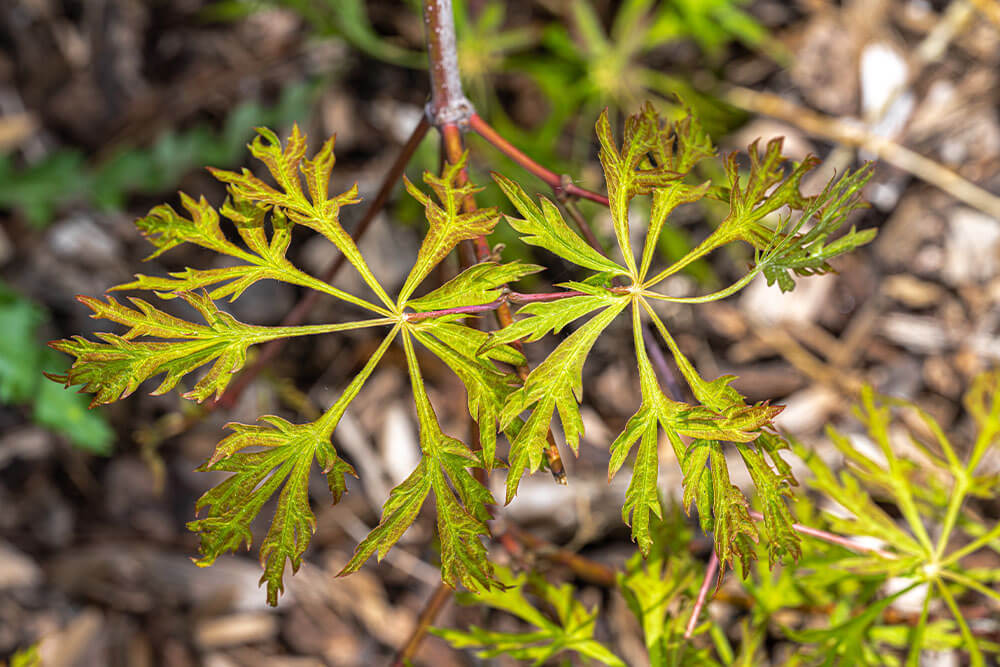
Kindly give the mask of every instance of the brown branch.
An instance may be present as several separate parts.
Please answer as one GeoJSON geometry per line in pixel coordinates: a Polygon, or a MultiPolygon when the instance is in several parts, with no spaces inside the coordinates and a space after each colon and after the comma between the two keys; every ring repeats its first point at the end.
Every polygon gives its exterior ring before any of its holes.
{"type": "Polygon", "coordinates": [[[524,550],[532,551],[532,555],[566,567],[581,579],[589,583],[608,588],[617,586],[618,574],[615,569],[603,564],[557,546],[514,525],[510,524],[498,539],[503,547],[514,557],[519,559],[524,558],[524,550]]]}
{"type": "Polygon", "coordinates": [[[424,637],[437,616],[441,612],[452,597],[454,591],[442,581],[435,590],[418,617],[417,623],[406,643],[400,650],[392,663],[393,667],[405,667],[415,655],[424,637]]]}

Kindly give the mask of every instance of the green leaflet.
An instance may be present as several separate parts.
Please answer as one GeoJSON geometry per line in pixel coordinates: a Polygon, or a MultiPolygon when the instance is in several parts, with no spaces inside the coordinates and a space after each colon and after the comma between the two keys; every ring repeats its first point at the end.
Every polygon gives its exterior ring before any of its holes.
{"type": "MultiPolygon", "coordinates": [[[[623,520],[632,526],[632,537],[638,544],[641,553],[647,556],[652,544],[650,513],[661,517],[658,487],[658,434],[661,427],[666,434],[679,460],[686,460],[680,436],[698,439],[728,440],[744,444],[767,437],[770,445],[776,449],[780,441],[761,431],[781,408],[733,405],[718,413],[705,405],[689,405],[671,400],[662,392],[647,354],[642,335],[641,313],[637,306],[633,306],[633,334],[642,393],[642,405],[610,447],[609,482],[623,465],[637,441],[639,445],[622,511],[623,520]]],[[[788,478],[775,475],[755,450],[747,445],[740,444],[740,452],[747,451],[745,458],[751,458],[755,466],[754,481],[758,481],[764,496],[777,500],[768,505],[771,513],[786,521],[778,526],[773,517],[768,520],[787,551],[794,552],[790,544],[797,539],[791,529],[791,518],[782,500],[786,492],[788,478]]],[[[710,502],[699,506],[704,514],[712,506],[710,502]]],[[[773,451],[767,450],[774,458],[784,464],[773,451]]]]}
{"type": "Polygon", "coordinates": [[[786,232],[779,227],[784,236],[775,233],[773,244],[761,252],[758,262],[769,285],[777,282],[782,291],[791,291],[794,287],[793,275],[806,276],[827,273],[833,270],[828,263],[829,259],[853,250],[872,241],[878,233],[876,229],[858,231],[852,227],[849,232],[832,242],[827,243],[830,236],[838,230],[851,212],[867,205],[860,199],[860,192],[872,175],[873,169],[870,164],[852,173],[845,173],[839,180],[830,182],[821,193],[812,199],[797,222],[786,232]],[[799,234],[807,222],[813,225],[804,233],[799,234]]]}
{"type": "Polygon", "coordinates": [[[283,577],[286,561],[291,563],[293,573],[298,570],[304,552],[315,529],[315,519],[308,499],[309,477],[314,461],[322,467],[335,502],[339,501],[346,488],[344,474],[355,474],[353,468],[339,457],[331,442],[331,436],[349,404],[353,401],[395,337],[398,329],[394,328],[336,402],[315,422],[298,425],[275,416],[261,417],[264,425],[228,424],[233,433],[219,443],[213,455],[199,470],[235,473],[205,493],[197,502],[196,511],[208,508],[207,516],[188,523],[188,528],[200,535],[202,557],[196,562],[200,566],[209,566],[222,554],[252,544],[251,523],[269,499],[282,487],[271,526],[260,547],[260,559],[264,569],[260,584],[266,582],[268,603],[275,606],[283,587],[283,577]]]}
{"type": "Polygon", "coordinates": [[[549,333],[558,333],[569,323],[599,308],[608,306],[620,301],[620,297],[606,291],[600,295],[586,295],[570,297],[551,302],[544,302],[529,304],[521,308],[517,314],[522,317],[509,326],[492,332],[482,348],[484,352],[501,345],[512,343],[516,341],[531,342],[538,340],[549,333]]]}
{"type": "Polygon", "coordinates": [[[436,204],[433,199],[404,177],[406,189],[424,208],[429,227],[418,253],[417,259],[400,291],[398,302],[401,308],[434,267],[443,260],[450,251],[462,241],[488,235],[500,219],[496,208],[477,209],[469,214],[462,211],[464,199],[482,190],[468,182],[461,182],[467,157],[466,152],[457,164],[448,164],[440,178],[428,172],[424,176],[424,181],[436,195],[441,205],[436,204]]]}
{"type": "Polygon", "coordinates": [[[730,213],[711,235],[679,261],[643,283],[648,288],[723,245],[740,239],[756,249],[756,264],[753,270],[732,286],[711,295],[689,299],[667,299],[674,301],[693,303],[721,299],[746,285],[758,273],[763,273],[769,285],[777,282],[783,292],[794,288],[793,275],[806,276],[826,273],[833,270],[827,260],[870,242],[875,236],[877,230],[851,231],[831,243],[828,238],[838,231],[850,213],[865,206],[860,193],[871,176],[872,168],[868,165],[828,183],[820,194],[810,197],[801,194],[800,184],[804,176],[818,164],[818,159],[810,157],[793,166],[790,173],[785,173],[786,158],[781,154],[782,142],[781,138],[770,141],[762,155],[756,142],[749,147],[750,170],[745,179],[741,177],[735,154],[729,156],[725,164],[729,187],[730,213]],[[784,209],[795,213],[794,223],[791,214],[780,215],[784,209]]]}
{"type": "Polygon", "coordinates": [[[642,405],[635,415],[629,419],[624,430],[611,445],[608,477],[610,481],[624,462],[636,440],[641,440],[622,510],[622,519],[632,527],[632,539],[636,541],[643,556],[648,556],[653,540],[649,529],[651,513],[662,519],[662,513],[657,482],[659,466],[658,440],[659,422],[665,415],[665,404],[668,399],[662,393],[647,355],[642,337],[641,318],[637,305],[633,304],[632,311],[634,344],[638,363],[642,396],[642,405]]]}
{"type": "Polygon", "coordinates": [[[448,365],[464,384],[467,392],[469,413],[479,426],[479,441],[483,451],[483,462],[487,471],[492,471],[495,463],[498,425],[500,412],[508,395],[513,391],[517,381],[516,375],[499,371],[487,358],[475,356],[475,347],[457,348],[447,342],[454,340],[449,329],[458,325],[446,325],[428,329],[428,333],[418,331],[413,334],[422,344],[448,365]]]}
{"type": "Polygon", "coordinates": [[[739,488],[732,484],[725,455],[719,442],[712,440],[696,440],[691,445],[682,465],[684,477],[684,506],[689,512],[693,501],[697,499],[703,530],[714,532],[716,549],[720,562],[727,563],[735,569],[738,558],[741,576],[746,576],[751,559],[755,557],[754,545],[758,539],[757,531],[749,515],[749,503],[739,488]],[[706,515],[711,507],[711,517],[706,515]]]}
{"type": "Polygon", "coordinates": [[[494,632],[473,625],[468,632],[452,629],[433,628],[431,632],[445,639],[456,648],[479,648],[477,655],[481,658],[508,656],[517,660],[530,660],[536,667],[568,651],[613,667],[624,667],[625,663],[594,637],[597,609],[589,610],[575,599],[575,592],[569,584],[554,586],[541,577],[522,574],[515,576],[507,568],[497,566],[495,572],[500,585],[494,590],[475,594],[459,593],[459,603],[483,605],[509,613],[535,628],[531,631],[522,633],[494,632]],[[554,612],[554,618],[535,607],[526,595],[528,589],[545,603],[546,607],[554,612]]]}
{"type": "Polygon", "coordinates": [[[205,294],[183,293],[178,294],[201,314],[207,324],[197,324],[171,316],[139,298],[131,298],[134,310],[109,297],[106,303],[89,297],[78,297],[94,311],[92,317],[107,319],[130,327],[124,335],[102,333],[96,334],[104,343],[92,342],[81,337],[53,342],[51,347],[77,358],[65,376],[52,376],[68,385],[82,385],[82,390],[95,394],[92,405],[109,403],[131,394],[147,379],[165,371],[166,377],[152,393],[157,396],[171,390],[185,375],[214,360],[210,370],[183,397],[200,402],[213,395],[217,397],[224,391],[233,375],[243,367],[249,347],[272,339],[308,335],[391,324],[391,319],[376,319],[342,324],[289,327],[265,327],[243,324],[223,311],[205,294]],[[151,342],[134,339],[152,337],[172,340],[151,342]]]}
{"type": "Polygon", "coordinates": [[[589,246],[577,233],[571,230],[554,204],[545,197],[540,196],[541,210],[519,185],[499,174],[494,173],[493,178],[507,197],[524,219],[507,217],[508,222],[520,234],[523,242],[543,248],[577,265],[601,272],[606,272],[612,275],[628,275],[628,271],[589,246]]]}
{"type": "Polygon", "coordinates": [[[636,195],[652,193],[654,189],[681,178],[683,174],[674,171],[671,163],[652,164],[646,156],[663,141],[658,115],[637,114],[627,118],[620,152],[615,144],[606,109],[597,120],[596,130],[601,149],[600,159],[605,175],[613,227],[630,275],[638,282],[639,276],[631,243],[628,215],[628,204],[636,195]]]}
{"type": "Polygon", "coordinates": [[[552,418],[557,408],[568,445],[576,452],[583,429],[578,403],[582,396],[582,368],[588,354],[598,336],[629,303],[621,297],[617,303],[606,307],[563,341],[528,377],[523,387],[509,396],[500,416],[500,428],[506,428],[524,411],[532,407],[532,413],[511,443],[506,502],[512,501],[525,467],[533,472],[540,467],[552,418]]]}
{"type": "Polygon", "coordinates": [[[756,490],[756,500],[761,507],[764,518],[762,531],[759,527],[758,532],[767,545],[771,565],[782,562],[785,557],[797,559],[801,556],[801,539],[792,527],[793,519],[785,499],[792,497],[791,486],[797,484],[786,462],[781,459],[778,450],[788,448],[775,434],[764,433],[753,443],[734,443],[750,474],[756,490]],[[774,465],[769,464],[765,457],[770,458],[774,465]]]}
{"type": "Polygon", "coordinates": [[[459,441],[443,433],[426,393],[409,331],[404,328],[403,339],[420,427],[420,440],[423,456],[420,463],[407,479],[394,488],[384,506],[380,523],[358,546],[353,557],[337,576],[342,576],[355,571],[377,551],[379,561],[414,521],[429,492],[433,490],[438,503],[437,523],[441,546],[443,580],[453,586],[460,584],[473,591],[487,591],[497,584],[481,538],[490,534],[485,522],[491,517],[486,506],[494,501],[490,492],[473,477],[467,467],[483,464],[480,458],[459,441]]]}
{"type": "Polygon", "coordinates": [[[437,318],[432,321],[422,323],[419,327],[432,329],[435,337],[466,357],[471,358],[481,357],[502,362],[516,367],[528,363],[522,353],[510,345],[497,345],[487,346],[491,339],[491,334],[456,323],[437,318]]]}
{"type": "Polygon", "coordinates": [[[284,146],[273,132],[266,128],[257,128],[258,136],[249,144],[251,154],[265,165],[278,187],[269,185],[244,168],[241,173],[211,168],[211,173],[219,180],[227,184],[234,199],[256,202],[261,205],[282,210],[292,222],[311,228],[326,237],[343,253],[386,308],[393,310],[393,303],[372,273],[353,240],[345,231],[339,221],[340,207],[360,202],[356,186],[331,198],[328,190],[335,162],[333,137],[327,140],[312,159],[306,159],[307,139],[295,124],[284,146]],[[303,179],[307,187],[305,192],[302,187],[303,179]]]}
{"type": "Polygon", "coordinates": [[[178,291],[191,291],[219,284],[209,295],[214,299],[228,297],[235,301],[247,287],[260,280],[269,279],[278,280],[320,291],[363,308],[382,314],[389,314],[388,310],[334,287],[299,270],[284,257],[291,238],[290,224],[280,208],[272,211],[270,222],[272,230],[271,239],[267,239],[264,229],[266,213],[270,205],[237,193],[223,206],[222,213],[234,223],[249,252],[228,241],[221,229],[219,214],[203,197],[197,201],[181,192],[181,202],[191,217],[186,219],[166,203],[153,208],[148,215],[136,221],[136,225],[157,250],[146,259],[151,259],[185,242],[189,242],[239,260],[246,264],[219,269],[203,270],[188,268],[181,272],[172,273],[170,278],[154,277],[138,274],[135,281],[111,288],[114,290],[155,290],[165,298],[178,291]]]}
{"type": "Polygon", "coordinates": [[[517,261],[503,264],[489,261],[473,265],[438,288],[421,297],[407,301],[406,305],[418,312],[490,303],[499,298],[502,293],[501,286],[514,282],[525,276],[542,271],[543,267],[531,264],[523,264],[517,261]]]}

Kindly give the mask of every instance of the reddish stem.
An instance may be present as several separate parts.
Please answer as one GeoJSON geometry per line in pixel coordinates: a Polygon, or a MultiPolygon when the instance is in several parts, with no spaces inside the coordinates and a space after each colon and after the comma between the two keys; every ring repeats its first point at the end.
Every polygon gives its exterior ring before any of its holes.
{"type": "Polygon", "coordinates": [[[711,554],[711,557],[691,615],[685,630],[684,639],[690,639],[693,634],[695,627],[707,600],[712,581],[719,567],[719,559],[714,549],[711,554]]]}
{"type": "MultiPolygon", "coordinates": [[[[814,528],[793,522],[792,528],[801,534],[811,536],[829,543],[838,545],[856,552],[873,554],[888,560],[897,560],[898,556],[896,554],[873,547],[869,547],[842,536],[819,529],[814,528]]],[[[750,511],[750,517],[756,521],[763,521],[764,517],[761,513],[754,511],[750,511]]]]}
{"type": "Polygon", "coordinates": [[[610,204],[608,198],[599,194],[579,187],[571,183],[566,183],[562,177],[542,166],[504,138],[491,126],[477,114],[472,113],[468,121],[471,129],[503,153],[527,170],[538,177],[551,187],[559,199],[566,197],[576,197],[591,200],[606,207],[610,204]]]}

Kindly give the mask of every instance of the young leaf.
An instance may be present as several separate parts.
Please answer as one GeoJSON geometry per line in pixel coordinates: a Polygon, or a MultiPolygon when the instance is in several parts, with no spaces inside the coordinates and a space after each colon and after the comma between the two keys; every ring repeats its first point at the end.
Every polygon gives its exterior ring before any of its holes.
{"type": "Polygon", "coordinates": [[[875,236],[877,230],[851,231],[837,240],[828,243],[829,238],[841,227],[849,213],[865,206],[860,197],[862,189],[872,175],[870,164],[829,183],[819,195],[809,197],[800,192],[802,178],[819,163],[813,156],[793,165],[789,174],[785,173],[786,158],[781,153],[782,139],[769,141],[762,155],[756,142],[749,147],[750,170],[745,179],[741,176],[736,154],[730,155],[725,164],[729,186],[730,213],[712,234],[683,258],[643,284],[648,288],[715,249],[733,241],[742,240],[756,249],[756,264],[753,271],[728,289],[695,300],[704,301],[722,298],[747,284],[755,274],[764,273],[769,285],[777,282],[784,292],[794,288],[793,275],[805,276],[826,273],[832,270],[827,260],[870,242],[875,236]],[[768,217],[778,217],[774,224],[769,222],[768,217]],[[781,217],[782,208],[789,211],[781,217]]]}
{"type": "Polygon", "coordinates": [[[606,109],[597,120],[596,131],[601,146],[600,157],[605,175],[613,227],[630,275],[637,279],[638,273],[632,248],[628,214],[629,202],[637,195],[648,194],[672,181],[679,179],[684,175],[673,170],[671,163],[652,164],[647,157],[650,152],[656,149],[664,150],[661,144],[662,136],[658,117],[654,115],[636,114],[626,120],[621,150],[616,147],[606,109]]]}
{"type": "Polygon", "coordinates": [[[436,265],[456,246],[462,241],[488,235],[500,219],[496,208],[477,209],[472,212],[463,212],[463,204],[466,198],[482,190],[468,182],[461,182],[467,158],[466,152],[457,164],[448,164],[440,177],[427,172],[424,176],[424,182],[431,187],[438,199],[440,206],[429,196],[404,177],[406,189],[424,208],[429,227],[418,253],[418,257],[400,292],[398,301],[401,306],[406,303],[413,292],[436,265]]]}
{"type": "Polygon", "coordinates": [[[509,396],[500,417],[501,428],[506,428],[524,411],[534,406],[532,413],[511,443],[506,502],[510,502],[515,495],[519,481],[526,466],[532,473],[540,467],[550,425],[554,412],[558,409],[567,444],[576,452],[583,427],[579,412],[578,401],[582,399],[582,368],[588,354],[598,336],[628,304],[627,300],[619,299],[617,303],[606,307],[563,341],[528,377],[523,387],[509,396]]]}
{"type": "Polygon", "coordinates": [[[684,477],[684,505],[688,512],[697,498],[703,530],[714,532],[716,549],[720,562],[727,563],[735,569],[736,559],[739,559],[741,573],[745,577],[751,559],[755,558],[754,544],[758,541],[757,531],[749,514],[749,503],[739,488],[732,484],[725,455],[719,442],[712,440],[695,440],[690,446],[682,465],[684,477]],[[711,507],[711,517],[706,515],[711,507]]]}
{"type": "Polygon", "coordinates": [[[320,291],[363,308],[382,314],[389,314],[387,310],[306,274],[290,263],[285,256],[291,239],[291,224],[279,208],[270,215],[271,239],[267,239],[264,229],[268,206],[234,195],[222,208],[222,213],[235,224],[243,241],[252,252],[248,252],[227,240],[221,229],[219,215],[203,197],[197,201],[181,192],[181,202],[191,217],[186,219],[167,204],[154,207],[146,217],[138,219],[136,224],[157,251],[146,259],[151,259],[184,242],[190,242],[236,259],[245,263],[223,268],[207,270],[188,268],[180,272],[171,273],[169,278],[137,274],[135,281],[114,287],[113,290],[156,290],[162,298],[170,298],[178,292],[193,291],[217,285],[209,294],[214,299],[228,298],[235,301],[251,284],[264,279],[278,280],[320,291]]]}
{"type": "Polygon", "coordinates": [[[502,293],[501,287],[509,283],[515,282],[524,276],[539,272],[543,267],[530,264],[522,264],[518,261],[502,264],[487,261],[473,265],[443,285],[423,296],[408,301],[406,305],[419,312],[490,303],[499,298],[502,293]]]}
{"type": "Polygon", "coordinates": [[[521,220],[507,216],[508,223],[521,235],[521,240],[530,245],[541,247],[577,265],[614,276],[629,274],[626,270],[591,247],[575,232],[569,228],[558,209],[551,201],[544,197],[539,197],[542,207],[538,207],[518,184],[495,172],[493,178],[509,200],[523,217],[521,220]]]}
{"type": "Polygon", "coordinates": [[[516,660],[531,661],[537,667],[547,663],[564,652],[573,652],[583,657],[616,667],[624,667],[625,663],[594,637],[597,609],[588,611],[576,598],[575,592],[569,584],[556,587],[540,576],[514,575],[506,568],[497,566],[495,571],[500,585],[497,589],[475,594],[458,594],[459,602],[466,605],[485,605],[511,614],[535,628],[528,632],[497,632],[474,626],[467,632],[455,629],[434,628],[431,632],[445,639],[456,648],[479,648],[478,657],[483,658],[508,656],[516,660]],[[525,588],[537,595],[555,615],[555,619],[535,607],[527,597],[525,588]]]}
{"type": "Polygon", "coordinates": [[[491,517],[486,506],[494,502],[491,493],[471,475],[467,468],[473,465],[482,465],[482,461],[461,442],[443,433],[427,396],[411,339],[411,331],[404,329],[403,339],[420,428],[420,440],[423,456],[419,465],[407,479],[393,490],[383,509],[382,520],[357,548],[354,555],[338,576],[342,576],[357,570],[377,550],[379,561],[413,522],[429,492],[433,490],[438,503],[437,523],[442,555],[442,580],[452,586],[460,584],[473,591],[487,591],[497,584],[481,537],[490,535],[486,522],[491,517]]]}
{"type": "Polygon", "coordinates": [[[549,333],[558,333],[569,323],[599,308],[614,304],[618,297],[604,290],[602,295],[584,295],[570,297],[551,302],[542,302],[529,304],[521,308],[517,314],[522,317],[503,329],[491,332],[482,349],[483,353],[496,347],[517,341],[532,342],[540,339],[549,333]]]}
{"type": "MultiPolygon", "coordinates": [[[[686,454],[680,436],[701,439],[724,439],[745,443],[764,437],[760,431],[780,409],[756,410],[748,406],[732,406],[720,413],[703,406],[693,406],[671,400],[662,392],[646,352],[639,309],[633,307],[633,334],[639,371],[642,403],[639,409],[627,423],[625,429],[612,444],[609,465],[609,480],[615,475],[629,455],[635,443],[640,442],[622,512],[623,520],[632,526],[632,535],[643,555],[648,555],[652,544],[650,513],[661,517],[658,487],[658,433],[662,427],[680,460],[684,462],[686,454]]],[[[785,490],[784,477],[764,478],[764,469],[771,471],[761,459],[761,485],[774,490],[782,507],[772,509],[783,517],[789,515],[780,498],[785,490]]],[[[700,506],[702,513],[708,512],[711,503],[700,506]]],[[[791,518],[784,526],[791,533],[791,518]]],[[[748,446],[742,446],[755,454],[748,446]]]]}
{"type": "Polygon", "coordinates": [[[210,168],[213,175],[222,182],[227,183],[233,199],[254,202],[267,207],[281,209],[292,222],[308,227],[320,233],[333,243],[356,269],[385,307],[392,309],[393,303],[372,273],[353,240],[342,227],[339,217],[341,207],[360,202],[356,185],[340,194],[330,198],[328,189],[335,161],[334,150],[335,136],[326,141],[312,160],[306,159],[307,143],[305,136],[295,124],[284,148],[274,132],[265,128],[258,128],[258,135],[250,145],[251,154],[265,165],[278,187],[271,186],[244,168],[241,173],[210,168]],[[302,189],[303,177],[308,191],[302,189]]]}
{"type": "MultiPolygon", "coordinates": [[[[483,451],[483,461],[488,472],[493,469],[496,452],[497,434],[500,412],[508,395],[512,392],[517,382],[516,374],[500,372],[487,358],[476,356],[476,347],[455,345],[455,338],[450,335],[457,324],[442,323],[435,326],[429,326],[426,332],[416,331],[413,335],[427,348],[448,365],[464,384],[467,392],[469,413],[479,426],[479,441],[483,451]]],[[[473,330],[461,327],[471,333],[473,330]]]]}
{"type": "Polygon", "coordinates": [[[849,232],[832,242],[827,243],[829,237],[839,229],[850,212],[866,206],[860,198],[860,192],[872,175],[872,165],[867,165],[853,173],[847,173],[836,181],[831,181],[821,193],[810,200],[809,204],[804,208],[798,221],[786,232],[781,225],[774,235],[772,244],[760,252],[758,262],[769,285],[777,282],[782,291],[791,291],[794,287],[793,275],[806,276],[828,273],[833,270],[827,260],[853,250],[872,241],[878,233],[876,229],[858,231],[852,227],[849,232]],[[813,225],[805,233],[799,233],[807,223],[813,225]]]}
{"type": "Polygon", "coordinates": [[[212,367],[183,397],[200,402],[213,395],[217,397],[224,391],[233,375],[243,367],[249,346],[274,339],[390,324],[392,320],[380,319],[341,324],[292,327],[265,327],[243,324],[223,311],[205,294],[181,293],[181,297],[199,312],[207,324],[197,324],[172,316],[137,298],[129,299],[136,308],[130,308],[109,297],[106,303],[89,297],[78,297],[95,312],[91,317],[107,319],[128,326],[129,330],[122,336],[105,333],[96,334],[104,343],[88,341],[80,336],[51,343],[53,348],[77,358],[65,376],[52,376],[69,385],[82,385],[82,391],[94,393],[93,405],[113,402],[131,394],[146,380],[162,372],[166,373],[164,380],[152,393],[157,396],[171,390],[185,375],[214,360],[212,367]],[[173,340],[151,342],[134,340],[141,337],[153,337],[173,340]]]}
{"type": "Polygon", "coordinates": [[[776,434],[764,433],[753,443],[736,443],[737,448],[750,474],[756,490],[756,499],[760,503],[764,517],[762,534],[768,547],[770,564],[781,563],[786,556],[796,559],[801,556],[800,538],[792,526],[793,520],[785,499],[792,496],[790,486],[797,484],[788,466],[780,457],[778,450],[788,447],[776,434]],[[765,455],[772,460],[777,470],[773,469],[765,459],[765,455]]]}
{"type": "Polygon", "coordinates": [[[277,506],[270,528],[260,547],[260,558],[264,571],[260,584],[267,583],[267,602],[274,606],[283,588],[283,577],[286,561],[291,563],[293,573],[298,570],[304,552],[315,529],[315,519],[308,499],[309,479],[314,461],[320,464],[336,503],[346,488],[344,474],[355,474],[353,468],[339,457],[331,442],[331,436],[348,405],[353,401],[396,335],[395,328],[386,338],[334,405],[316,422],[298,425],[275,416],[260,418],[265,425],[228,424],[232,434],[219,443],[213,455],[199,470],[230,472],[234,474],[204,494],[197,502],[196,512],[208,508],[207,516],[190,522],[187,527],[200,535],[202,557],[196,562],[200,566],[209,566],[223,553],[234,551],[244,544],[249,548],[252,542],[250,525],[267,501],[281,488],[277,506]]]}

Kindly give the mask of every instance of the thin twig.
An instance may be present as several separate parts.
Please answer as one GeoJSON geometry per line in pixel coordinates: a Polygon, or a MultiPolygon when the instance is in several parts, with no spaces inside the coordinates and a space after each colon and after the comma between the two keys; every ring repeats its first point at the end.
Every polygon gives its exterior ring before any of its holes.
{"type": "Polygon", "coordinates": [[[452,5],[451,0],[424,0],[423,7],[431,83],[432,96],[427,111],[431,121],[439,128],[449,125],[464,125],[473,111],[472,105],[463,92],[457,53],[457,47],[452,5]]]}
{"type": "Polygon", "coordinates": [[[1000,198],[966,179],[954,171],[890,139],[874,134],[861,126],[815,112],[770,93],[756,91],[741,87],[732,87],[725,93],[724,98],[729,103],[746,110],[786,121],[813,135],[859,148],[864,148],[879,158],[903,170],[940,189],[961,201],[996,218],[1000,218],[1000,198]]]}
{"type": "Polygon", "coordinates": [[[452,597],[454,592],[446,583],[440,582],[418,618],[417,623],[406,643],[398,653],[392,663],[393,667],[404,667],[415,655],[424,637],[438,615],[452,597]]]}
{"type": "MultiPolygon", "coordinates": [[[[875,547],[870,547],[857,542],[849,538],[822,530],[796,523],[792,523],[792,528],[801,534],[810,536],[845,548],[856,552],[872,554],[888,560],[898,560],[898,555],[875,547]]],[[[764,517],[761,513],[754,511],[749,511],[750,517],[756,521],[763,521],[764,517]]]]}
{"type": "Polygon", "coordinates": [[[618,572],[613,568],[570,551],[558,547],[510,523],[498,539],[503,547],[515,558],[522,558],[525,548],[535,556],[566,567],[581,579],[589,583],[604,587],[613,587],[617,585],[618,572]]]}
{"type": "Polygon", "coordinates": [[[610,205],[607,197],[566,182],[563,178],[539,164],[509,142],[479,116],[473,112],[469,119],[470,128],[480,136],[514,161],[549,185],[558,196],[571,196],[590,200],[606,206],[610,205]]]}
{"type": "Polygon", "coordinates": [[[712,580],[716,578],[716,573],[719,567],[719,560],[715,551],[713,550],[693,609],[684,634],[684,639],[690,639],[693,633],[707,600],[712,584],[712,580]]]}

